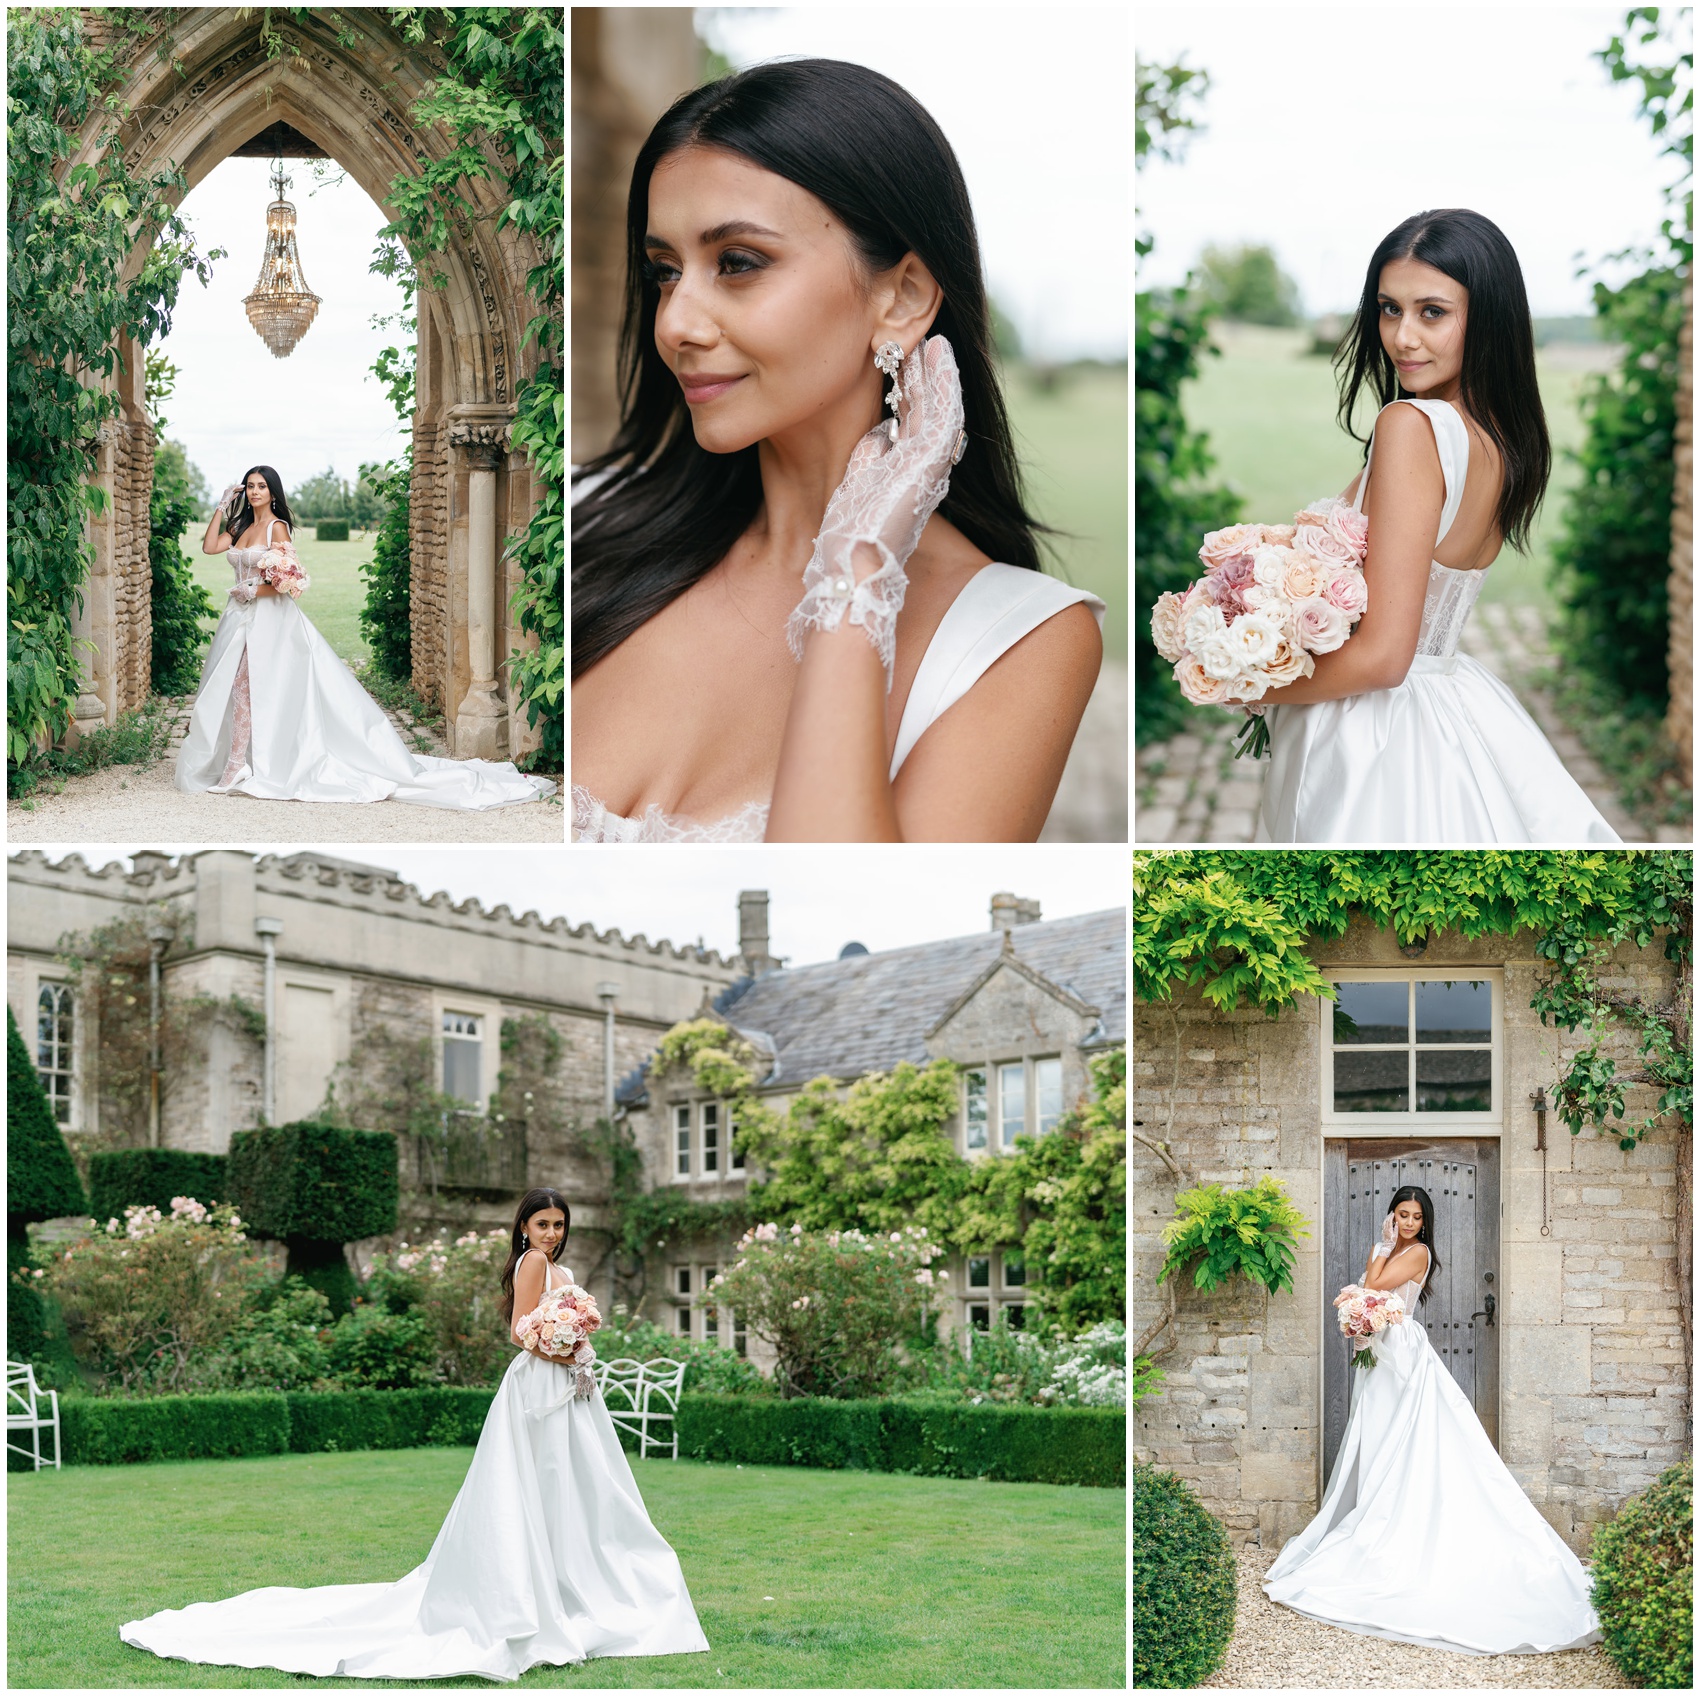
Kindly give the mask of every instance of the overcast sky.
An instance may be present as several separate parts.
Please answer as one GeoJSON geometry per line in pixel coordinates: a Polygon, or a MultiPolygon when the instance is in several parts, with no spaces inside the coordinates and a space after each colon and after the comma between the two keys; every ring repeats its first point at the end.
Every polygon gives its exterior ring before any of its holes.
{"type": "Polygon", "coordinates": [[[898,81],[930,111],[958,155],[971,196],[991,292],[1017,326],[1029,351],[1052,357],[1126,357],[1129,244],[1127,213],[1130,150],[1128,9],[1119,6],[698,8],[697,33],[739,67],[786,55],[833,57],[868,65],[898,81]]]}
{"type": "Polygon", "coordinates": [[[215,494],[255,464],[271,464],[291,490],[330,465],[352,484],[363,461],[386,461],[402,451],[406,434],[370,368],[381,348],[406,340],[399,328],[374,330],[370,319],[399,311],[403,301],[400,286],[367,271],[386,217],[350,177],[336,186],[316,187],[308,160],[284,161],[292,182],[286,194],[297,209],[297,240],[304,277],[321,302],[315,321],[287,358],[277,359],[252,327],[241,303],[257,283],[264,249],[270,163],[255,158],[228,158],[184,199],[181,210],[203,251],[226,248],[207,289],[189,277],[183,284],[171,334],[158,346],[180,370],[174,396],[165,403],[166,435],[183,443],[215,494]]]}
{"type": "MultiPolygon", "coordinates": [[[[770,950],[796,966],[835,958],[846,941],[861,941],[871,952],[987,930],[990,896],[1001,890],[1040,900],[1045,919],[1125,906],[1130,872],[1127,850],[1119,846],[904,846],[899,849],[713,846],[627,850],[523,848],[406,848],[330,845],[327,856],[391,868],[427,895],[445,888],[456,901],[474,895],[488,908],[505,901],[516,914],[535,908],[545,921],[557,916],[685,945],[701,942],[725,954],[737,951],[737,894],[746,888],[770,891],[770,950]]],[[[54,861],[75,850],[96,867],[145,846],[183,852],[169,844],[43,847],[54,861]]],[[[311,845],[281,844],[269,851],[287,856],[311,845]]]]}
{"type": "MultiPolygon", "coordinates": [[[[1621,27],[1622,9],[1478,3],[1467,7],[1392,5],[1253,8],[1204,4],[1140,8],[1135,33],[1141,58],[1207,69],[1212,82],[1198,115],[1204,127],[1178,165],[1151,162],[1140,175],[1138,222],[1158,243],[1141,272],[1141,286],[1176,284],[1206,244],[1268,243],[1299,285],[1310,314],[1354,305],[1374,245],[1404,218],[1424,208],[1468,206],[1500,224],[1519,254],[1535,315],[1591,313],[1591,281],[1574,277],[1578,250],[1590,259],[1655,238],[1665,211],[1659,190],[1675,173],[1635,111],[1637,84],[1614,84],[1593,54],[1621,27]]],[[[1601,279],[1622,280],[1626,268],[1608,265],[1601,279]]]]}

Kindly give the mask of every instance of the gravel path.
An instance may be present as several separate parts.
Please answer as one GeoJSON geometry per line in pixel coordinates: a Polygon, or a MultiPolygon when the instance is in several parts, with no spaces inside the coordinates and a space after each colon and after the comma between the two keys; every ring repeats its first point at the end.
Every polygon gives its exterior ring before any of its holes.
{"type": "MultiPolygon", "coordinates": [[[[361,805],[267,801],[241,795],[183,794],[173,786],[176,752],[186,728],[190,698],[172,700],[175,722],[168,752],[151,766],[109,766],[7,806],[7,838],[10,845],[145,840],[185,844],[273,842],[284,838],[328,843],[437,842],[451,843],[564,842],[566,813],[558,795],[544,801],[477,812],[455,811],[390,802],[361,805]]],[[[431,731],[401,711],[387,713],[410,749],[439,756],[447,750],[431,731]]]]}
{"type": "Polygon", "coordinates": [[[1244,1547],[1238,1551],[1238,1614],[1224,1667],[1204,1683],[1206,1688],[1247,1689],[1422,1689],[1456,1688],[1594,1689],[1630,1687],[1597,1646],[1545,1655],[1473,1656],[1372,1638],[1314,1621],[1269,1602],[1259,1584],[1276,1551],[1244,1547]]]}

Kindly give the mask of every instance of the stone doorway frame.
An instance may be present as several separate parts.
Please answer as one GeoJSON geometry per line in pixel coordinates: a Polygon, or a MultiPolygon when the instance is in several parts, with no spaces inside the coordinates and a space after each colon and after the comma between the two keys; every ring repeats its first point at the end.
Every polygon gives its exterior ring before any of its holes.
{"type": "MultiPolygon", "coordinates": [[[[453,756],[506,759],[532,751],[541,738],[511,705],[502,663],[511,649],[536,646],[510,613],[520,569],[501,558],[503,539],[524,529],[542,496],[526,457],[510,451],[515,389],[535,368],[536,353],[519,354],[525,326],[539,311],[524,282],[540,258],[533,242],[494,224],[503,201],[491,181],[465,182],[447,250],[421,267],[444,275],[442,287],[420,279],[411,502],[413,684],[443,709],[453,756]]],[[[193,187],[243,145],[281,119],[324,150],[382,210],[393,177],[447,151],[441,133],[414,125],[408,110],[442,66],[427,50],[404,41],[375,10],[347,13],[361,40],[346,49],[317,17],[278,25],[286,52],[267,60],[258,17],[219,7],[186,13],[164,59],[147,36],[134,46],[116,94],[132,115],[119,134],[132,168],[143,173],[175,160],[193,187]]],[[[150,684],[151,618],[147,520],[155,442],[146,416],[142,349],[122,337],[114,379],[123,414],[100,429],[96,481],[108,492],[108,511],[88,521],[94,554],[75,627],[85,665],[72,737],[142,703],[150,684]]],[[[93,157],[101,125],[92,118],[62,173],[93,157]]],[[[85,38],[97,49],[111,41],[111,25],[84,8],[85,38]]],[[[139,242],[125,270],[133,277],[148,255],[139,242]]]]}

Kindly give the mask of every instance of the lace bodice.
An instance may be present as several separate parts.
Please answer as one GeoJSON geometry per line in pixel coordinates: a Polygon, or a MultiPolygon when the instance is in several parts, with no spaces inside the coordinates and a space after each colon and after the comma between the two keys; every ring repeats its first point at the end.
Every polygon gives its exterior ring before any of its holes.
{"type": "MultiPolygon", "coordinates": [[[[1453,569],[1431,560],[1422,619],[1416,650],[1418,656],[1448,658],[1457,652],[1460,638],[1485,580],[1486,569],[1453,569]]],[[[1435,437],[1444,479],[1445,498],[1435,546],[1448,534],[1461,504],[1468,467],[1469,438],[1467,430],[1456,410],[1447,402],[1403,398],[1390,404],[1414,405],[1429,418],[1435,437]]],[[[1374,438],[1353,506],[1361,508],[1373,459],[1374,438]]]]}
{"type": "Polygon", "coordinates": [[[245,548],[233,547],[227,551],[227,559],[232,569],[235,583],[250,584],[260,579],[260,564],[270,545],[270,528],[278,522],[274,518],[268,526],[268,538],[257,546],[245,548]]]}
{"type": "Polygon", "coordinates": [[[572,787],[572,830],[575,841],[598,843],[758,842],[763,839],[771,804],[751,801],[734,813],[707,825],[681,815],[669,814],[654,804],[632,818],[613,813],[584,786],[572,787]]]}

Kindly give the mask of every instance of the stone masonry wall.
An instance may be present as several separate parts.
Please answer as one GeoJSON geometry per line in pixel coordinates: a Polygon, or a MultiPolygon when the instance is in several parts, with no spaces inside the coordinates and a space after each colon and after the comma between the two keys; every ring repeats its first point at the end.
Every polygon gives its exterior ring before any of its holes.
{"type": "MultiPolygon", "coordinates": [[[[1501,1453],[1525,1491],[1572,1546],[1585,1550],[1595,1526],[1685,1452],[1689,1399],[1683,1377],[1674,1262],[1674,1132],[1661,1129],[1631,1153],[1589,1131],[1576,1139],[1549,1113],[1547,1171],[1550,1235],[1542,1236],[1541,1163],[1529,1093],[1552,1082],[1583,1039],[1544,1028],[1528,1004],[1543,971],[1526,934],[1511,940],[1434,937],[1420,965],[1502,966],[1504,973],[1501,1266],[1501,1453]]],[[[1238,1540],[1276,1547],[1309,1519],[1320,1497],[1321,1208],[1320,1004],[1308,997],[1273,1020],[1252,1009],[1223,1014],[1191,995],[1135,1010],[1132,1119],[1135,1135],[1166,1142],[1191,1180],[1243,1187],[1272,1172],[1313,1226],[1297,1257],[1293,1294],[1272,1297],[1239,1281],[1206,1296],[1181,1279],[1174,1327],[1153,1343],[1164,1385],[1134,1407],[1136,1454],[1189,1479],[1238,1540]]],[[[1178,1182],[1139,1140],[1132,1142],[1131,1313],[1136,1342],[1164,1314],[1166,1297],[1154,1284],[1178,1182]]],[[[1404,965],[1389,935],[1358,925],[1337,944],[1314,951],[1320,965],[1404,965]]],[[[1624,947],[1613,986],[1668,992],[1669,971],[1658,950],[1624,947]]],[[[1632,1042],[1613,1037],[1619,1066],[1633,1062],[1632,1042]]],[[[1630,1091],[1630,1114],[1645,1112],[1646,1090],[1630,1091]]]]}
{"type": "Polygon", "coordinates": [[[416,416],[410,503],[410,612],[412,628],[412,684],[424,699],[450,712],[456,703],[444,700],[444,682],[449,673],[448,486],[444,422],[416,416]]]}
{"type": "Polygon", "coordinates": [[[113,627],[112,636],[114,706],[120,712],[140,706],[151,692],[151,594],[150,513],[155,444],[154,432],[145,419],[132,417],[120,422],[114,442],[113,465],[113,627]]]}

